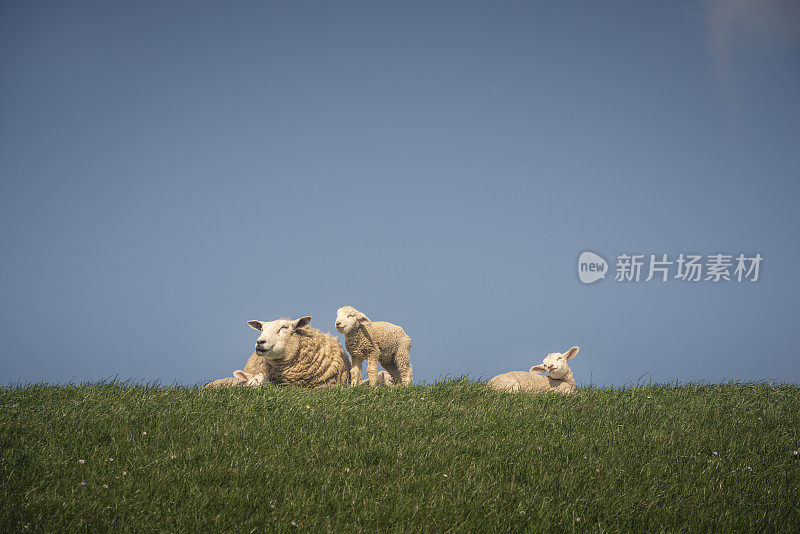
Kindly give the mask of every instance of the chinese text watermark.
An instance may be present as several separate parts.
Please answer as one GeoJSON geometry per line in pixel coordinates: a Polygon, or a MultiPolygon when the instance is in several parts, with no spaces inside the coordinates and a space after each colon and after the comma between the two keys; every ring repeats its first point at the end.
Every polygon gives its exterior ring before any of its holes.
{"type": "MultiPolygon", "coordinates": [[[[622,253],[617,256],[613,279],[617,282],[667,282],[673,280],[683,282],[758,282],[763,257],[758,253],[752,255],[715,253],[706,255],[683,253],[671,256],[667,254],[642,254],[622,253]]],[[[590,251],[585,251],[578,257],[578,277],[583,284],[590,284],[605,278],[609,271],[609,265],[601,255],[590,251]]]]}

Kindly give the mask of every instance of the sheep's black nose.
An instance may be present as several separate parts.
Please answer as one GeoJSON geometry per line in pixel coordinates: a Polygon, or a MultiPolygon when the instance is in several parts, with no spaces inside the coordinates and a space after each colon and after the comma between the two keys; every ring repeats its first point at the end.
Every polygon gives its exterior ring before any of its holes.
{"type": "Polygon", "coordinates": [[[260,346],[261,345],[265,344],[266,341],[264,340],[257,340],[256,344],[260,346]]]}

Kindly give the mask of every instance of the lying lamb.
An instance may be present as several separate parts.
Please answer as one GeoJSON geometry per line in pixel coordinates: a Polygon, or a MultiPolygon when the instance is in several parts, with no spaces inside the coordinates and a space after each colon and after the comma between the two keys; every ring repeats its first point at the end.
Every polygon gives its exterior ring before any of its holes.
{"type": "Polygon", "coordinates": [[[241,370],[236,370],[232,377],[215,380],[203,387],[205,388],[209,388],[233,386],[240,386],[244,385],[249,386],[262,386],[266,381],[266,376],[262,373],[257,373],[255,374],[247,373],[241,370]]]}
{"type": "Polygon", "coordinates": [[[567,362],[577,354],[580,348],[576,346],[563,353],[549,353],[542,364],[531,367],[530,372],[516,371],[508,372],[494,377],[487,382],[487,386],[496,390],[514,392],[520,391],[541,392],[551,391],[568,394],[574,392],[576,387],[572,371],[567,362]],[[547,372],[549,376],[537,374],[547,372]]]}
{"type": "Polygon", "coordinates": [[[368,360],[367,373],[369,384],[373,386],[379,383],[378,364],[382,365],[392,377],[394,384],[409,385],[412,381],[412,368],[410,362],[411,339],[401,327],[387,322],[372,322],[361,312],[350,306],[346,306],[338,309],[335,324],[337,331],[345,335],[345,345],[353,360],[353,366],[351,372],[351,385],[360,385],[363,360],[368,360]]]}
{"type": "Polygon", "coordinates": [[[330,385],[345,385],[350,383],[351,367],[350,359],[335,337],[308,326],[312,317],[308,316],[296,320],[282,319],[266,322],[254,320],[248,321],[249,326],[261,333],[256,342],[256,349],[246,364],[244,372],[251,374],[263,373],[267,381],[279,385],[294,385],[312,388],[330,385]]]}

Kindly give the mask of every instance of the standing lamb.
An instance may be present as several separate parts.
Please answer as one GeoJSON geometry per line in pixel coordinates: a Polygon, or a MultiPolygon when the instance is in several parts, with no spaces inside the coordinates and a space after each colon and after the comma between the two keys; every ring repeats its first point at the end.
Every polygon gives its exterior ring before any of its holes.
{"type": "Polygon", "coordinates": [[[379,383],[378,363],[382,365],[392,377],[394,384],[409,385],[412,381],[412,368],[410,362],[411,339],[401,327],[387,322],[372,322],[361,312],[350,306],[346,306],[338,309],[335,324],[337,331],[345,335],[345,345],[353,360],[353,366],[351,372],[351,385],[360,385],[363,361],[367,359],[367,374],[370,387],[379,383]]]}
{"type": "Polygon", "coordinates": [[[264,373],[267,381],[279,385],[293,385],[311,388],[333,385],[346,385],[350,382],[351,366],[348,356],[335,337],[307,325],[312,318],[308,316],[296,320],[282,319],[266,322],[254,320],[248,321],[249,326],[261,333],[256,342],[256,349],[246,364],[244,372],[251,374],[264,373]]]}
{"type": "Polygon", "coordinates": [[[266,376],[262,373],[251,374],[237,369],[231,377],[215,380],[203,387],[205,388],[209,388],[246,385],[247,386],[262,386],[266,381],[266,376]]]}
{"type": "Polygon", "coordinates": [[[550,391],[568,394],[574,392],[576,387],[572,371],[567,362],[577,354],[580,348],[576,346],[563,353],[551,353],[546,356],[542,364],[531,367],[530,372],[514,371],[495,376],[487,382],[487,386],[496,390],[514,392],[520,391],[537,392],[545,392],[550,391]],[[547,371],[548,375],[537,374],[547,371]]]}

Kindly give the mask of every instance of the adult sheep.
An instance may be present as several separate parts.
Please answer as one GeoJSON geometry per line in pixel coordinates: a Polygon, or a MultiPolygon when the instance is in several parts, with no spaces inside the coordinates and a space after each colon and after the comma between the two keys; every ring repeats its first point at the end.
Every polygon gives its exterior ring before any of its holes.
{"type": "Polygon", "coordinates": [[[331,385],[346,385],[350,383],[350,374],[351,364],[346,352],[335,337],[308,326],[311,317],[307,316],[296,320],[292,320],[284,318],[268,322],[255,320],[247,321],[248,325],[260,332],[253,355],[249,359],[243,371],[250,374],[263,373],[269,383],[280,385],[292,385],[310,388],[314,388],[331,385]]]}

